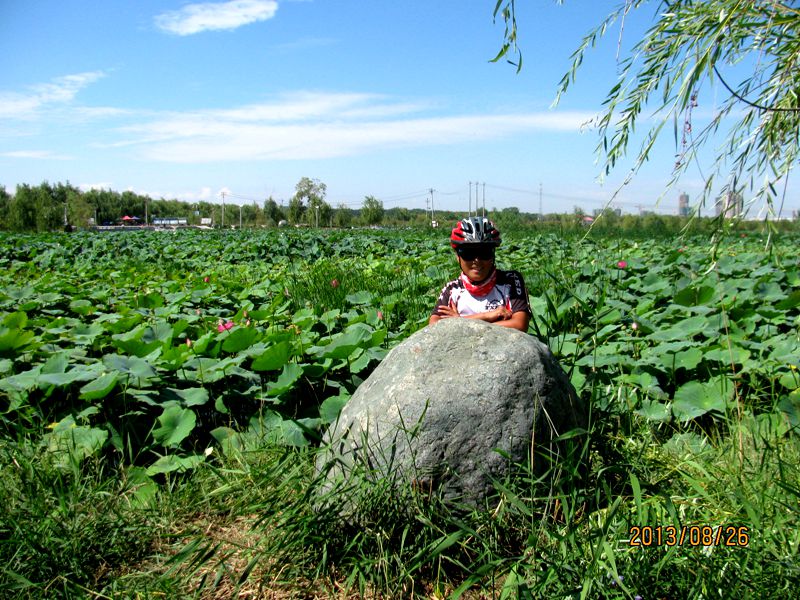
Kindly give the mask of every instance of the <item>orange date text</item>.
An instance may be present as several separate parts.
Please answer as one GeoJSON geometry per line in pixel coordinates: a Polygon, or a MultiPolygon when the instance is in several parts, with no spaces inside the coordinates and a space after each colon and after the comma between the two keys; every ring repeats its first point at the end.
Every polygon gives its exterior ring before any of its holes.
{"type": "Polygon", "coordinates": [[[670,526],[631,526],[629,531],[630,537],[628,544],[633,547],[680,546],[689,546],[693,547],[707,546],[747,547],[750,541],[750,529],[745,526],[726,525],[713,527],[708,525],[694,525],[670,526]]]}

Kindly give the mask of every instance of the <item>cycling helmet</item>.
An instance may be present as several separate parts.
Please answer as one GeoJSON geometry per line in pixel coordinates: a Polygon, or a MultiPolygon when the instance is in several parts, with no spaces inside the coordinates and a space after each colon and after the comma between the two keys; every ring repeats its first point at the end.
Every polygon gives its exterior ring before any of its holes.
{"type": "Polygon", "coordinates": [[[450,241],[451,245],[454,249],[465,244],[479,244],[484,245],[499,246],[501,242],[500,233],[491,221],[484,217],[473,216],[460,220],[452,230],[450,241]]]}

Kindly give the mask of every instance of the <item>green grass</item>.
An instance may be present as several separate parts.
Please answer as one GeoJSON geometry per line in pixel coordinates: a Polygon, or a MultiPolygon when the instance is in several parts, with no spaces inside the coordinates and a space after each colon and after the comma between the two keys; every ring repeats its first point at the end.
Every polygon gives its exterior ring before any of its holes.
{"type": "Polygon", "coordinates": [[[605,438],[597,427],[586,449],[589,472],[579,473],[572,461],[557,464],[563,475],[554,488],[527,472],[498,484],[498,498],[483,510],[453,511],[424,495],[411,495],[409,512],[394,510],[395,497],[374,489],[369,517],[356,525],[340,522],[335,507],[320,509],[313,469],[314,450],[275,448],[233,451],[205,464],[190,476],[172,476],[149,502],[135,502],[131,485],[105,476],[94,464],[63,471],[25,452],[29,445],[4,446],[2,483],[3,521],[1,595],[19,597],[234,597],[238,593],[259,597],[496,597],[675,598],[786,598],[800,581],[800,444],[767,420],[747,417],[716,443],[695,434],[678,434],[663,445],[653,444],[651,425],[641,419],[634,434],[618,440],[605,438]],[[693,547],[687,538],[682,546],[631,547],[631,526],[746,526],[746,547],[693,547]]]}

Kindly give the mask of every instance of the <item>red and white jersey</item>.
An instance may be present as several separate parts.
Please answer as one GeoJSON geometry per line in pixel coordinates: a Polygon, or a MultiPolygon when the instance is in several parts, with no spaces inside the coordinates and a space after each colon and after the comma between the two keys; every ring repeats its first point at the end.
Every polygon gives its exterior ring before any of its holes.
{"type": "Polygon", "coordinates": [[[473,296],[466,288],[463,281],[459,278],[446,284],[441,293],[431,314],[436,315],[439,306],[447,306],[451,303],[457,310],[459,315],[466,316],[489,311],[505,305],[512,313],[523,311],[532,316],[531,310],[523,278],[519,272],[496,270],[497,278],[494,287],[484,296],[473,296]]]}

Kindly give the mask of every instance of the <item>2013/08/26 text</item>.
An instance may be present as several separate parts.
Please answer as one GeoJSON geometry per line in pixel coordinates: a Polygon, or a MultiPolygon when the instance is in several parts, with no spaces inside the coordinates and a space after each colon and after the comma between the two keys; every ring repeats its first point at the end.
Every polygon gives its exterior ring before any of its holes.
{"type": "Polygon", "coordinates": [[[629,545],[633,547],[678,546],[714,546],[745,547],[749,545],[750,539],[749,528],[744,526],[720,526],[714,527],[707,525],[671,526],[630,526],[630,534],[629,545]]]}

